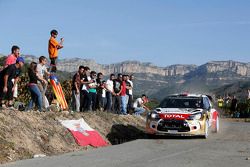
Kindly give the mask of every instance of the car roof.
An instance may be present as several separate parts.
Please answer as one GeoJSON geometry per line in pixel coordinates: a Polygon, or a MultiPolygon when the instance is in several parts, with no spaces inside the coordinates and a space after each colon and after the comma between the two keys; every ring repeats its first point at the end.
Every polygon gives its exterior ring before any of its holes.
{"type": "Polygon", "coordinates": [[[180,94],[174,94],[166,96],[168,97],[197,97],[195,98],[202,97],[209,97],[207,95],[201,94],[195,94],[187,93],[184,93],[180,94]]]}

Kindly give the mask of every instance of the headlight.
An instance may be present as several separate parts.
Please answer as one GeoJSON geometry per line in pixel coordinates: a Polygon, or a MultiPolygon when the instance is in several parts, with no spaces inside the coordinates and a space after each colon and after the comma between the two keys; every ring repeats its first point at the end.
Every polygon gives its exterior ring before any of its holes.
{"type": "Polygon", "coordinates": [[[151,113],[151,118],[156,119],[160,118],[159,117],[159,114],[155,113],[151,113]]]}
{"type": "Polygon", "coordinates": [[[201,119],[202,115],[201,113],[197,113],[197,114],[190,115],[188,119],[189,120],[197,120],[201,119]]]}

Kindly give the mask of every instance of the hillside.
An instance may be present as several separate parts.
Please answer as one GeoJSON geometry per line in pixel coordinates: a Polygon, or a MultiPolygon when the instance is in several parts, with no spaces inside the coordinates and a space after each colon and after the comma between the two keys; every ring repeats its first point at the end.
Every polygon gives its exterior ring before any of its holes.
{"type": "MultiPolygon", "coordinates": [[[[202,92],[200,93],[210,92],[215,89],[225,85],[233,84],[238,82],[242,82],[249,81],[250,77],[250,63],[244,62],[239,62],[230,60],[228,61],[211,61],[199,66],[190,64],[191,65],[187,65],[177,64],[164,67],[160,67],[156,66],[151,63],[145,63],[137,61],[126,61],[107,65],[99,64],[95,60],[76,58],[70,59],[60,59],[58,63],[59,75],[61,81],[67,80],[71,79],[73,73],[77,70],[78,66],[82,65],[89,66],[91,70],[104,73],[106,80],[110,73],[119,73],[134,74],[135,78],[134,83],[134,95],[139,96],[142,94],[146,94],[153,98],[162,99],[166,94],[186,91],[191,92],[202,92]]],[[[38,58],[36,56],[28,55],[23,55],[27,61],[38,61],[38,58]]]]}
{"type": "Polygon", "coordinates": [[[223,96],[230,95],[230,96],[234,95],[239,99],[247,99],[248,94],[247,90],[250,89],[250,81],[247,81],[243,82],[236,82],[231,84],[225,85],[216,89],[212,90],[214,93],[223,97],[223,96]]]}
{"type": "Polygon", "coordinates": [[[90,126],[96,130],[111,144],[119,144],[127,141],[134,140],[141,137],[144,137],[143,129],[145,123],[141,118],[133,116],[119,116],[104,112],[75,113],[63,112],[49,112],[45,113],[29,112],[29,113],[17,111],[5,111],[0,111],[0,163],[4,163],[17,160],[31,158],[37,154],[44,154],[48,156],[70,152],[92,149],[92,147],[81,147],[76,144],[71,134],[63,127],[61,125],[58,120],[75,119],[83,118],[90,126]]]}

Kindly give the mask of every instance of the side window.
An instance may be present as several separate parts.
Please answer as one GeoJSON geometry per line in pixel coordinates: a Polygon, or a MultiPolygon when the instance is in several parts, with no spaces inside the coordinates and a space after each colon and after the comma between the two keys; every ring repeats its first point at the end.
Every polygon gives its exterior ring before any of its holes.
{"type": "Polygon", "coordinates": [[[203,98],[203,103],[204,109],[208,109],[207,110],[210,108],[210,104],[208,98],[204,97],[203,98]]]}

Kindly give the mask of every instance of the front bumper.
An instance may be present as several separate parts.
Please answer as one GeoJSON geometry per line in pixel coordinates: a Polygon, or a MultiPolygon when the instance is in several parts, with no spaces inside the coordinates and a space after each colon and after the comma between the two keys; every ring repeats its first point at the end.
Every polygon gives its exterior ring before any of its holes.
{"type": "Polygon", "coordinates": [[[156,120],[152,119],[148,119],[146,123],[146,131],[148,134],[152,134],[171,135],[192,136],[195,135],[204,135],[205,119],[199,120],[176,120],[172,119],[168,120],[162,119],[156,120]]]}

